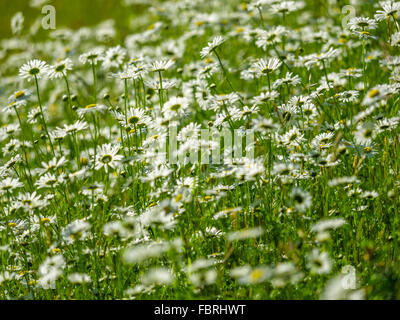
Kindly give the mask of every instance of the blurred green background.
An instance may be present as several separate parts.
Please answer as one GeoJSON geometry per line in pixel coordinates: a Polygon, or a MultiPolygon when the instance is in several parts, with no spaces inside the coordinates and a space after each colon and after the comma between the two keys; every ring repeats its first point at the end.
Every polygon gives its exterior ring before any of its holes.
{"type": "MultiPolygon", "coordinates": [[[[126,28],[130,19],[141,14],[147,8],[142,5],[132,5],[127,7],[122,5],[123,0],[53,0],[46,3],[54,6],[56,10],[56,22],[57,28],[65,27],[76,29],[85,26],[92,26],[111,18],[115,20],[116,26],[122,34],[128,31],[126,28]]],[[[10,21],[14,14],[20,11],[24,14],[25,20],[24,26],[25,30],[38,18],[43,18],[45,15],[41,13],[42,6],[35,8],[30,6],[31,0],[0,0],[0,38],[11,38],[12,34],[10,26],[10,21]]]]}

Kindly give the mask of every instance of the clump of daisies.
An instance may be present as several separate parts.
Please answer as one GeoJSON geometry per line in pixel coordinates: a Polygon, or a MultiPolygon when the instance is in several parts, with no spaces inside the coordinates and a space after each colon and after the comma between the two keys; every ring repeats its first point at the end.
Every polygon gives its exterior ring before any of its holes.
{"type": "MultiPolygon", "coordinates": [[[[75,27],[81,13],[65,18],[66,27],[41,33],[36,22],[32,26],[21,11],[8,18],[13,37],[1,40],[0,89],[1,110],[0,123],[0,297],[6,299],[225,299],[379,299],[396,297],[396,279],[400,276],[397,235],[399,198],[400,47],[400,1],[377,1],[373,7],[367,1],[351,1],[356,13],[343,18],[340,1],[327,1],[322,9],[311,0],[196,1],[179,0],[153,1],[122,0],[108,12],[110,19],[91,26],[75,27]]],[[[38,9],[47,1],[33,0],[29,5],[38,9]]]]}

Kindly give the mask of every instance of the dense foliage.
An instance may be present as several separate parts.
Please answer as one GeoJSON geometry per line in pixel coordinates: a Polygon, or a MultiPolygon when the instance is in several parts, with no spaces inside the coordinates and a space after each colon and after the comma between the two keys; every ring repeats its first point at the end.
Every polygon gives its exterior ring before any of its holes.
{"type": "MultiPolygon", "coordinates": [[[[107,19],[93,26],[43,28],[39,9],[49,1],[29,1],[40,17],[29,25],[22,12],[0,16],[10,22],[12,33],[0,42],[0,102],[2,106],[0,136],[0,299],[394,299],[399,297],[399,170],[400,34],[398,20],[400,2],[376,1],[257,0],[252,2],[231,0],[117,1],[107,19]],[[206,132],[235,134],[233,148],[221,136],[213,140],[202,135],[206,132]],[[171,128],[176,128],[176,149],[172,148],[171,128]],[[208,151],[220,150],[219,158],[210,159],[208,151]],[[118,20],[128,12],[133,13],[130,19],[118,20]]],[[[72,3],[69,16],[64,14],[63,21],[74,20],[72,3]]]]}

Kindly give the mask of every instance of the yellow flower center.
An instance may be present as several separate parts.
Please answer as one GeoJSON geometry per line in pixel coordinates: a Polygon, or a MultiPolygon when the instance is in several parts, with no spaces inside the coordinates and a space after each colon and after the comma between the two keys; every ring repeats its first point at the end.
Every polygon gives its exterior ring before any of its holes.
{"type": "Polygon", "coordinates": [[[29,70],[29,74],[31,75],[35,75],[39,74],[40,70],[39,68],[33,68],[29,70]]]}
{"type": "Polygon", "coordinates": [[[137,124],[139,121],[140,120],[138,116],[133,116],[129,118],[128,121],[130,124],[137,124]]]}
{"type": "Polygon", "coordinates": [[[89,161],[88,160],[87,158],[83,157],[81,158],[80,159],[80,163],[83,165],[87,165],[89,161]]]}
{"type": "Polygon", "coordinates": [[[15,99],[18,99],[24,96],[26,94],[22,91],[19,91],[14,94],[15,99]]]}
{"type": "Polygon", "coordinates": [[[373,89],[369,92],[368,96],[371,98],[373,98],[377,96],[378,94],[379,96],[379,90],[377,89],[373,89]]]}
{"type": "Polygon", "coordinates": [[[109,155],[105,154],[107,155],[103,155],[100,161],[105,164],[107,164],[111,162],[112,161],[112,157],[113,156],[109,155]]]}
{"type": "Polygon", "coordinates": [[[182,194],[179,194],[175,197],[175,201],[178,202],[183,198],[183,195],[182,194]]]}
{"type": "Polygon", "coordinates": [[[256,281],[260,279],[261,278],[263,273],[262,272],[260,269],[258,269],[254,270],[251,274],[250,277],[252,281],[256,281]]]}

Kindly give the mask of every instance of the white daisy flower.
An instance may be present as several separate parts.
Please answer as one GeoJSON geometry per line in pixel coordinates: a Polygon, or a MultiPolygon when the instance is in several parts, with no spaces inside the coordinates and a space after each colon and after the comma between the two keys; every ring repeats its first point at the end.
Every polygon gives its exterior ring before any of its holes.
{"type": "Polygon", "coordinates": [[[73,64],[71,59],[67,58],[58,62],[54,65],[50,67],[49,72],[49,78],[52,79],[61,78],[66,75],[66,72],[72,70],[73,64]]]}
{"type": "Polygon", "coordinates": [[[98,170],[104,167],[104,168],[107,173],[109,168],[115,169],[118,165],[119,161],[121,161],[123,157],[119,155],[118,154],[120,148],[118,146],[114,146],[111,144],[105,144],[103,145],[98,147],[98,152],[97,150],[95,169],[98,170]]]}
{"type": "Polygon", "coordinates": [[[201,58],[205,58],[207,56],[223,43],[225,42],[225,39],[221,36],[215,36],[211,42],[208,42],[208,45],[201,50],[200,54],[201,58]]]}
{"type": "Polygon", "coordinates": [[[41,60],[35,59],[29,61],[25,64],[19,69],[19,76],[23,79],[28,79],[29,82],[33,79],[39,79],[43,77],[47,77],[48,76],[49,68],[48,64],[41,60]]]}

